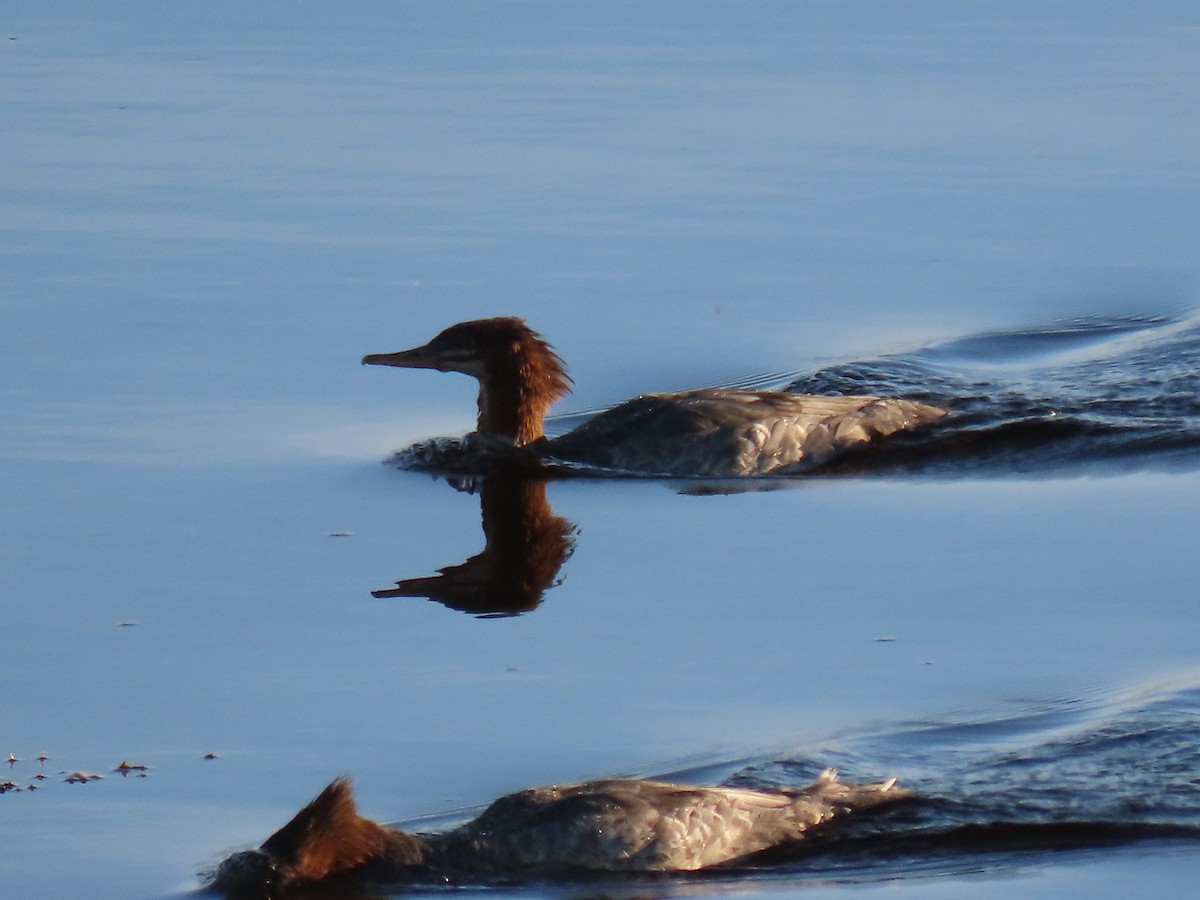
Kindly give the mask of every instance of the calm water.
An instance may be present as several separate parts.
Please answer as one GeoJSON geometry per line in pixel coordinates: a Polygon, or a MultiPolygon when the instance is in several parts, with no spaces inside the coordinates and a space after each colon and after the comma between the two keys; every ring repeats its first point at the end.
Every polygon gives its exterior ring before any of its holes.
{"type": "Polygon", "coordinates": [[[796,785],[830,764],[854,778],[899,777],[920,800],[849,828],[769,869],[682,879],[496,889],[506,896],[847,894],[1057,897],[1191,891],[1197,877],[1197,629],[1194,554],[1200,494],[1198,389],[1200,19],[1192,6],[879,4],[727,5],[357,4],[335,15],[317,5],[214,5],[192,12],[134,3],[108,14],[82,3],[9,14],[0,33],[0,251],[3,255],[0,455],[3,753],[19,757],[0,777],[28,790],[0,795],[0,882],[14,897],[166,897],[195,889],[199,870],[267,835],[336,773],[353,775],[366,814],[425,827],[530,784],[623,773],[796,785]],[[370,593],[465,562],[484,550],[480,492],[379,464],[396,447],[471,427],[474,386],[464,377],[359,368],[361,354],[415,345],[455,320],[523,314],[559,348],[578,384],[558,423],[643,391],[735,383],[924,395],[956,408],[946,425],[826,476],[741,492],[683,481],[571,479],[545,485],[539,588],[505,606],[457,593],[450,605],[370,593]],[[150,767],[143,777],[112,772],[123,759],[150,767]],[[77,769],[106,776],[82,785],[62,781],[77,769]]]}

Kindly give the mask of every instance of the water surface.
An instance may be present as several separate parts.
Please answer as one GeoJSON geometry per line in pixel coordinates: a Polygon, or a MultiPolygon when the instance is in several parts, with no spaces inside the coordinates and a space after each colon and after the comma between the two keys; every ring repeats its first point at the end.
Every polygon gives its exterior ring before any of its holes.
{"type": "Polygon", "coordinates": [[[897,775],[930,801],[878,826],[888,852],[875,859],[860,836],[765,870],[642,884],[505,887],[501,895],[887,893],[917,895],[1125,895],[1128,883],[1176,894],[1195,884],[1195,742],[1196,324],[1199,158],[1197,20],[1193,6],[806,4],[800,7],[357,4],[335,16],[317,6],[215,4],[193,12],[154,5],[36,7],[8,17],[0,37],[0,251],[3,255],[0,462],[4,714],[0,750],[20,758],[1,776],[28,790],[0,795],[0,880],[20,897],[162,897],[187,892],[223,853],[259,842],[338,772],[353,775],[366,813],[400,823],[456,815],[525,785],[622,773],[792,784],[831,764],[860,779],[897,775]],[[568,359],[578,387],[561,412],[593,410],[642,391],[748,382],[815,390],[896,389],[959,403],[952,455],[915,444],[853,472],[737,494],[654,480],[557,480],[545,488],[549,508],[572,525],[573,550],[529,611],[484,619],[416,598],[373,598],[369,592],[461,563],[484,548],[478,495],[379,462],[413,440],[470,429],[474,395],[467,378],[360,369],[362,353],[415,345],[454,321],[494,314],[525,315],[568,359]],[[978,822],[1012,825],[1013,842],[971,843],[978,822]],[[144,778],[113,773],[122,758],[149,766],[144,778]],[[77,769],[106,776],[83,785],[62,781],[77,769]],[[1096,825],[1057,836],[1043,825],[1096,825]]]}

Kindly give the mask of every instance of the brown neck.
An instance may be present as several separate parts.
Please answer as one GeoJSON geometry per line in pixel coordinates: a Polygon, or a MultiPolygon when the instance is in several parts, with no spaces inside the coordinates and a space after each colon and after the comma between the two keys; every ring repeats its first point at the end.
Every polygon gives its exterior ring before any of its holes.
{"type": "Polygon", "coordinates": [[[511,343],[488,360],[485,372],[480,378],[477,431],[481,434],[503,439],[520,447],[542,438],[544,418],[551,405],[570,390],[570,380],[560,359],[542,340],[536,339],[511,343]]]}
{"type": "Polygon", "coordinates": [[[424,838],[395,829],[385,829],[387,833],[387,842],[385,852],[375,861],[389,867],[400,867],[419,866],[425,864],[432,851],[430,844],[424,838]]]}

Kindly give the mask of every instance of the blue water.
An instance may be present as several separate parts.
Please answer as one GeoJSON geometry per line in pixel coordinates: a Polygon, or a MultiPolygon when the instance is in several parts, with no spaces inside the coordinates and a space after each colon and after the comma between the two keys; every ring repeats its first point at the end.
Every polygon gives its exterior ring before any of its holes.
{"type": "Polygon", "coordinates": [[[188,891],[223,853],[259,842],[337,773],[353,775],[366,814],[408,824],[455,818],[504,793],[534,784],[624,773],[790,785],[831,764],[857,779],[897,776],[923,799],[767,869],[661,882],[497,888],[505,896],[884,892],[928,896],[1183,894],[1196,883],[1195,737],[1196,325],[1200,191],[1200,20],[1191,5],[724,5],[382,4],[102,8],[77,2],[10,13],[0,31],[1,399],[1,753],[19,757],[1,777],[26,790],[0,794],[0,883],[16,897],[160,897],[188,891]],[[561,479],[544,490],[562,541],[521,610],[467,609],[370,593],[462,563],[484,550],[480,495],[379,463],[407,443],[471,429],[475,392],[468,378],[359,368],[362,354],[418,344],[452,322],[495,314],[525,315],[568,360],[577,386],[558,422],[643,392],[745,382],[827,391],[903,390],[955,406],[943,430],[825,476],[739,493],[682,481],[561,479]],[[144,778],[112,772],[123,758],[150,766],[144,778]],[[106,776],[82,785],[63,783],[77,769],[106,776]]]}

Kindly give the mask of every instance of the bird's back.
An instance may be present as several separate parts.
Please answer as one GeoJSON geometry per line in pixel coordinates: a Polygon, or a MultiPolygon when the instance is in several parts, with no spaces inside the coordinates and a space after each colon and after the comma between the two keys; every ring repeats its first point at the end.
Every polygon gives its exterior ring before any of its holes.
{"type": "Polygon", "coordinates": [[[911,400],[856,396],[819,396],[736,389],[709,389],[671,394],[654,394],[636,398],[598,415],[570,433],[549,442],[549,453],[555,457],[623,471],[670,475],[695,475],[713,477],[762,475],[789,469],[796,471],[814,467],[859,444],[941,418],[947,411],[911,400]]]}
{"type": "Polygon", "coordinates": [[[897,799],[904,794],[890,783],[862,786],[843,784],[830,772],[803,791],[766,791],[670,784],[664,782],[613,780],[527,790],[495,801],[478,819],[433,840],[437,857],[447,869],[494,873],[596,871],[688,871],[731,862],[802,837],[807,830],[841,813],[897,799]]]}

